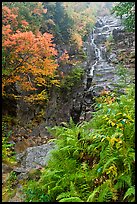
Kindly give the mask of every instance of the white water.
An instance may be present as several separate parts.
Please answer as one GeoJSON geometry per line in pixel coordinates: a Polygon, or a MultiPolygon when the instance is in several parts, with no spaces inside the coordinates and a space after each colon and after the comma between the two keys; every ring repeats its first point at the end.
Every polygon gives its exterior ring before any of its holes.
{"type": "MultiPolygon", "coordinates": [[[[101,21],[102,26],[98,26],[93,29],[93,31],[90,36],[90,45],[89,54],[91,50],[91,59],[93,60],[90,60],[90,55],[89,58],[88,72],[84,82],[85,84],[85,89],[87,90],[91,88],[91,85],[92,82],[96,84],[98,79],[97,80],[96,74],[94,78],[94,75],[96,71],[97,73],[100,69],[101,71],[102,77],[102,82],[100,81],[98,82],[103,84],[97,85],[100,86],[108,85],[111,83],[106,81],[108,80],[106,76],[107,75],[109,71],[106,71],[106,72],[107,74],[104,73],[106,69],[111,71],[114,72],[114,66],[113,68],[111,63],[110,65],[106,58],[106,47],[104,43],[106,38],[106,41],[111,35],[114,29],[121,27],[118,19],[115,20],[114,18],[110,16],[105,16],[107,17],[103,17],[101,21]],[[95,60],[93,63],[94,58],[95,56],[95,60]]],[[[113,73],[110,73],[111,82],[113,79],[114,81],[114,77],[112,77],[113,73]]],[[[94,87],[94,89],[96,85],[95,84],[92,88],[94,87]]]]}
{"type": "Polygon", "coordinates": [[[93,46],[95,50],[96,60],[94,64],[92,66],[90,70],[89,77],[93,77],[94,70],[96,65],[97,65],[98,61],[100,61],[102,59],[101,52],[100,50],[94,42],[94,29],[93,32],[91,36],[91,46],[93,46]]]}
{"type": "MultiPolygon", "coordinates": [[[[95,63],[93,64],[90,70],[88,77],[90,78],[91,77],[92,79],[94,72],[94,70],[98,62],[102,60],[102,47],[100,48],[98,48],[96,44],[94,42],[94,28],[93,31],[91,35],[91,41],[90,45],[93,47],[94,47],[96,59],[95,63]]],[[[104,19],[101,20],[101,22],[102,22],[104,26],[101,27],[96,29],[100,30],[100,32],[98,32],[98,35],[106,35],[106,38],[108,38],[112,32],[113,28],[111,28],[111,26],[117,28],[118,21],[116,18],[116,20],[111,22],[111,24],[110,24],[108,20],[104,18],[104,19]],[[105,30],[103,29],[107,27],[107,28],[109,29],[105,30]]],[[[111,21],[111,19],[109,20],[111,21]]]]}

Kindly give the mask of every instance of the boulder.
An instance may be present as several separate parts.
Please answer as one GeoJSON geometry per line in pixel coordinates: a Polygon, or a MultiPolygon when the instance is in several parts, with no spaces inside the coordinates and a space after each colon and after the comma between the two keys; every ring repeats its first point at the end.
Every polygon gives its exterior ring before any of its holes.
{"type": "Polygon", "coordinates": [[[114,41],[119,42],[117,41],[122,41],[125,37],[125,31],[121,29],[117,28],[118,29],[114,29],[112,32],[113,37],[114,41]]]}
{"type": "Polygon", "coordinates": [[[117,63],[118,63],[118,59],[116,57],[118,56],[114,53],[112,53],[109,58],[108,61],[108,62],[117,63]]]}
{"type": "Polygon", "coordinates": [[[100,33],[97,35],[95,35],[95,40],[94,41],[97,45],[102,43],[106,43],[105,42],[107,38],[107,35],[105,34],[100,33]]]}
{"type": "Polygon", "coordinates": [[[104,26],[104,22],[100,19],[96,22],[95,26],[97,27],[101,27],[104,26]]]}
{"type": "Polygon", "coordinates": [[[20,161],[21,167],[16,168],[15,171],[17,172],[26,173],[24,172],[31,170],[29,169],[38,168],[47,165],[48,162],[51,156],[50,151],[55,148],[55,144],[52,142],[48,142],[47,144],[39,145],[41,146],[30,147],[28,148],[22,153],[17,154],[16,159],[17,157],[17,159],[19,163],[20,161]]]}
{"type": "Polygon", "coordinates": [[[39,146],[33,147],[29,147],[26,152],[27,152],[26,159],[26,167],[35,168],[39,165],[43,166],[47,165],[48,162],[50,158],[51,154],[50,155],[50,150],[52,150],[54,146],[54,143],[50,142],[49,143],[39,146]]]}

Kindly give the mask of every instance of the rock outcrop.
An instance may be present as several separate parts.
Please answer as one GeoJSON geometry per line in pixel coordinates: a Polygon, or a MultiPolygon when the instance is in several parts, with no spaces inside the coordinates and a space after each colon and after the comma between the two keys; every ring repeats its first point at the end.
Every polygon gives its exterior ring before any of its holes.
{"type": "Polygon", "coordinates": [[[46,166],[49,160],[51,155],[50,152],[52,150],[55,148],[55,144],[52,142],[48,142],[47,144],[39,145],[41,146],[28,147],[24,152],[17,154],[16,158],[19,163],[20,163],[20,167],[19,167],[13,170],[15,171],[18,172],[26,172],[30,170],[31,169],[46,166]]]}

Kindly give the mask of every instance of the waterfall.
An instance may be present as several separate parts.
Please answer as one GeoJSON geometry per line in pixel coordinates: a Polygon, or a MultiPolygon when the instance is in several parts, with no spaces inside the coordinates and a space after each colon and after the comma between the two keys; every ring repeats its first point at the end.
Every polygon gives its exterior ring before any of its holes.
{"type": "MultiPolygon", "coordinates": [[[[116,86],[115,85],[113,86],[114,82],[115,84],[117,80],[117,78],[115,74],[115,67],[110,63],[111,59],[109,60],[108,56],[106,53],[106,48],[105,44],[106,40],[110,37],[114,29],[121,26],[120,25],[119,19],[115,19],[114,17],[110,16],[105,16],[101,18],[103,19],[98,19],[96,23],[92,32],[91,32],[87,49],[88,57],[87,70],[87,74],[84,82],[86,91],[95,90],[97,90],[98,93],[106,86],[112,89],[116,86]]],[[[113,55],[114,59],[115,55],[113,55]]]]}
{"type": "Polygon", "coordinates": [[[92,66],[89,73],[88,77],[91,77],[92,79],[94,71],[96,64],[97,66],[98,60],[99,62],[102,58],[101,53],[101,51],[94,42],[94,28],[93,31],[91,35],[91,41],[90,45],[94,47],[95,55],[96,59],[94,64],[92,66]]]}

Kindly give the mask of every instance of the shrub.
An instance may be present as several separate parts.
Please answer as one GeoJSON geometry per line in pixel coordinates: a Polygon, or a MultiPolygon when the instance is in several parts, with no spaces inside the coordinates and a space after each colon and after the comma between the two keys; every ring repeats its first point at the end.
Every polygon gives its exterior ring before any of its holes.
{"type": "Polygon", "coordinates": [[[79,84],[79,81],[80,83],[84,74],[84,69],[83,69],[79,67],[75,67],[77,68],[73,68],[68,75],[63,78],[60,85],[61,90],[68,91],[68,92],[72,90],[71,89],[75,86],[79,84]]]}

